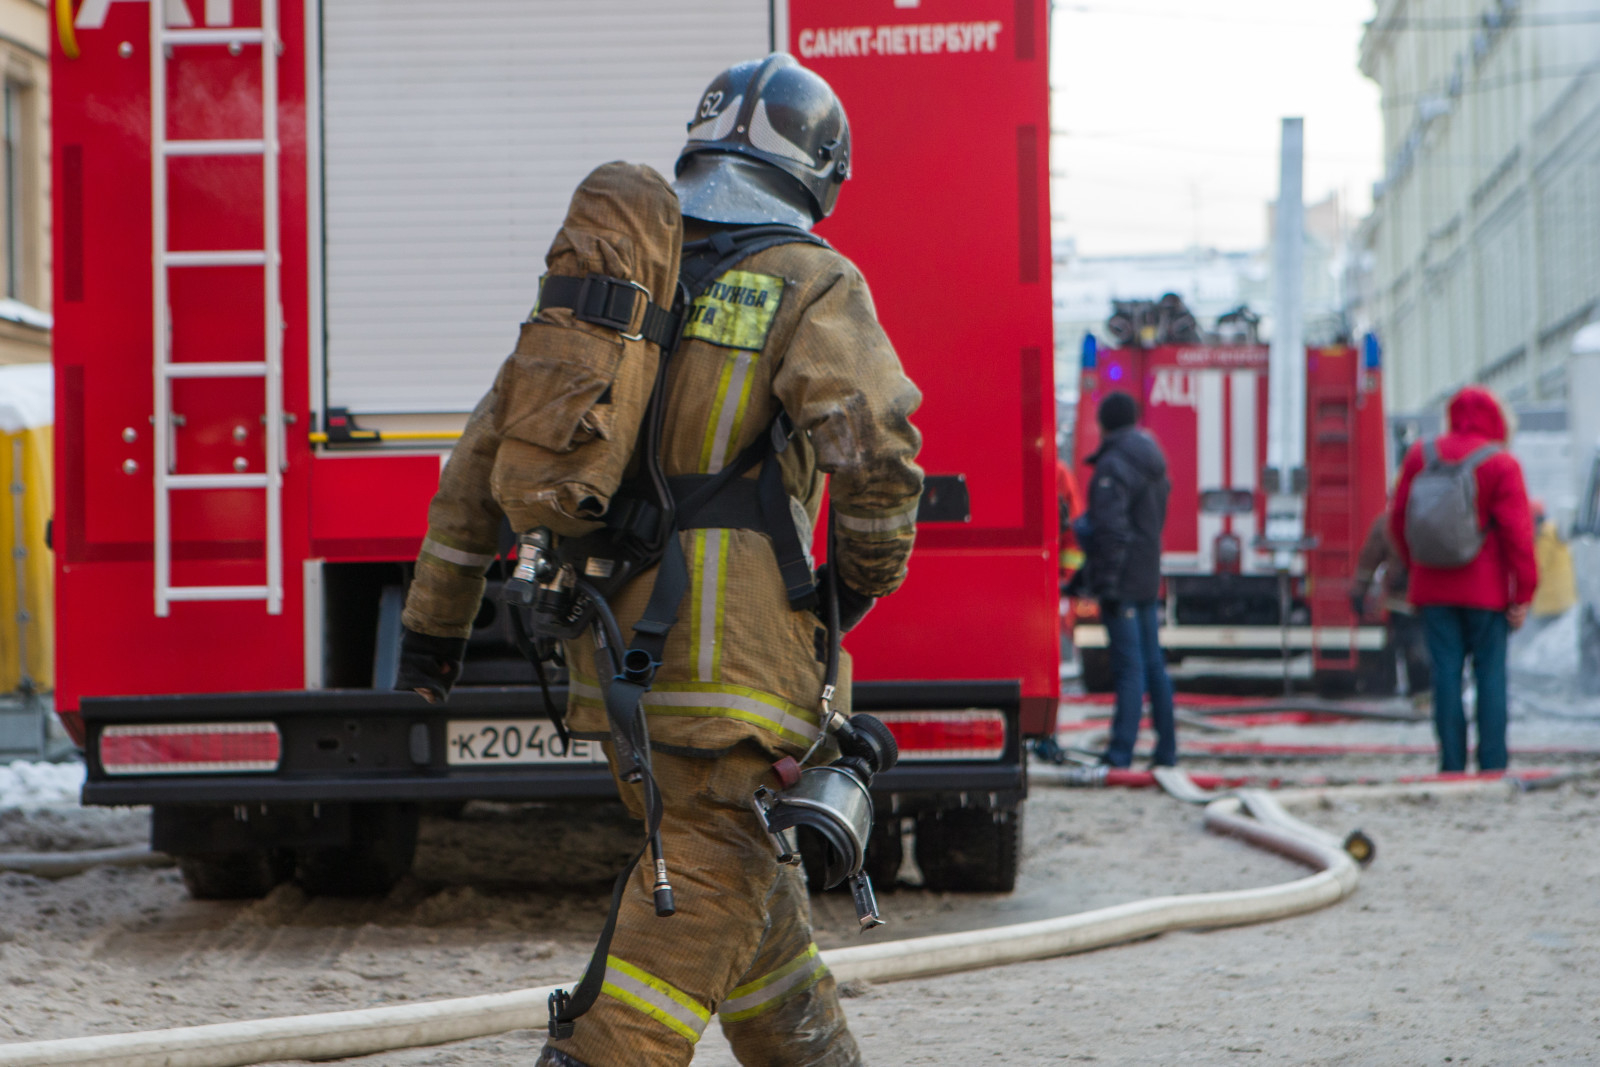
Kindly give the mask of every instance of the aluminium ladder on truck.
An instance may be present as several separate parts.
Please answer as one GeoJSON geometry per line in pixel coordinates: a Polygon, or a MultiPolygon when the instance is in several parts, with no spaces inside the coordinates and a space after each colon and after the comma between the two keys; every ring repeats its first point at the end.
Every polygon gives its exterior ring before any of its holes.
{"type": "Polygon", "coordinates": [[[282,486],[287,459],[282,378],[282,313],[280,291],[279,163],[277,62],[280,51],[276,0],[261,0],[261,27],[196,28],[167,25],[172,13],[183,8],[150,2],[152,233],[154,411],[153,415],[155,615],[166,617],[173,601],[265,600],[268,614],[281,614],[283,601],[282,486]],[[256,489],[265,492],[265,577],[261,585],[175,585],[172,576],[172,492],[256,489]],[[260,249],[172,251],[168,246],[170,216],[168,162],[175,157],[217,157],[258,155],[262,161],[263,231],[260,249]],[[265,314],[262,359],[256,360],[172,361],[174,321],[169,300],[169,270],[243,266],[262,268],[265,314]],[[167,82],[170,62],[179,62],[186,49],[224,47],[236,57],[248,46],[259,50],[261,65],[261,129],[259,138],[168,140],[167,82]],[[173,382],[178,379],[219,379],[259,377],[263,381],[265,438],[263,470],[252,473],[243,457],[236,458],[233,472],[178,473],[175,429],[182,424],[182,415],[173,411],[173,382]]]}

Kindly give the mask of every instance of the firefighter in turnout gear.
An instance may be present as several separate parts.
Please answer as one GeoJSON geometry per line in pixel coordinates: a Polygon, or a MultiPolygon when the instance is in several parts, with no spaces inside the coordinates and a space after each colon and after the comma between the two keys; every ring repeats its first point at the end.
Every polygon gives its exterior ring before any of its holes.
{"type": "MultiPolygon", "coordinates": [[[[649,871],[629,879],[593,1007],[544,1048],[541,1065],[686,1064],[714,1014],[742,1064],[845,1065],[861,1062],[830,975],[812,941],[804,875],[780,862],[750,799],[758,788],[782,788],[775,761],[810,753],[825,728],[828,591],[833,588],[843,630],[904,580],[923,479],[915,460],[921,438],[909,419],[920,402],[875,314],[866,282],[854,265],[807,231],[831,211],[851,165],[849,127],[827,83],[781,54],[724,71],[698,100],[672,189],[681,208],[683,278],[712,261],[718,271],[681,312],[681,335],[666,362],[658,463],[680,504],[723,470],[739,475],[675,529],[688,580],[642,705],[661,811],[661,851],[673,874],[676,913],[661,919],[649,871]],[[832,582],[812,579],[809,549],[825,492],[833,518],[832,582]],[[784,515],[749,503],[781,481],[784,515]]],[[[533,396],[508,363],[447,464],[408,598],[399,685],[442,700],[455,679],[502,520],[535,496],[495,498],[488,486],[510,479],[506,450],[521,413],[507,410],[510,395],[533,396]]],[[[591,628],[564,645],[570,680],[566,725],[576,737],[603,740],[625,804],[644,818],[650,784],[623,780],[591,628]]],[[[623,634],[646,618],[664,563],[629,580],[606,598],[623,634]]],[[[607,271],[639,282],[663,308],[672,294],[638,273],[648,264],[613,262],[607,271]]],[[[843,657],[833,710],[848,712],[848,657],[843,657]]],[[[631,174],[645,201],[656,194],[648,181],[631,174]]]]}

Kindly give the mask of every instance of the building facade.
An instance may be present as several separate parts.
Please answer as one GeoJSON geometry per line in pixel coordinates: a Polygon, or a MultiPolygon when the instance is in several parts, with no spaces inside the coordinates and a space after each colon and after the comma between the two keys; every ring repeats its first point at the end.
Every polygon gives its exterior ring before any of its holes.
{"type": "Polygon", "coordinates": [[[0,0],[0,364],[47,362],[50,358],[51,298],[49,120],[49,61],[51,21],[47,0],[0,0]]]}
{"type": "Polygon", "coordinates": [[[1358,329],[1373,329],[1384,346],[1390,408],[1401,413],[1435,409],[1461,385],[1480,381],[1520,405],[1562,401],[1571,336],[1600,309],[1600,0],[1381,0],[1361,46],[1360,67],[1383,91],[1385,173],[1374,189],[1374,211],[1361,228],[1350,315],[1358,329]]]}

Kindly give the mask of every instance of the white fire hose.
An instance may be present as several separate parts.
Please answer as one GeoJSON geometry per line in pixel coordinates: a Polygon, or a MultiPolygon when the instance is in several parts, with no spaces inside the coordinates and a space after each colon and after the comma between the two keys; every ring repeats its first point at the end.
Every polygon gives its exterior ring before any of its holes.
{"type": "Polygon", "coordinates": [[[48,879],[63,878],[100,866],[170,866],[174,861],[164,853],[154,852],[146,845],[136,845],[61,852],[28,852],[0,853],[0,870],[25,873],[48,879]]]}
{"type": "MultiPolygon", "coordinates": [[[[838,980],[899,980],[1071,954],[1186,928],[1214,928],[1273,920],[1329,906],[1353,892],[1359,879],[1358,865],[1335,837],[1289,816],[1279,802],[1315,802],[1345,793],[1342,789],[1286,791],[1275,798],[1253,789],[1207,801],[1204,818],[1206,827],[1303,862],[1318,872],[1283,884],[1252,889],[1151,898],[1054,919],[833,950],[822,956],[838,980]]],[[[543,1026],[553,985],[504,993],[404,1005],[112,1035],[0,1045],[0,1067],[239,1067],[281,1060],[325,1060],[447,1043],[543,1026]]],[[[1505,782],[1387,787],[1384,796],[1508,789],[1505,782]]]]}

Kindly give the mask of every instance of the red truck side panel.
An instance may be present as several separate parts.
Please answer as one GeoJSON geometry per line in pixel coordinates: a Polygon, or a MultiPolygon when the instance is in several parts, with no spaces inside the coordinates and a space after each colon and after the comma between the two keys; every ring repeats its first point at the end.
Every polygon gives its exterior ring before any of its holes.
{"type": "MultiPolygon", "coordinates": [[[[308,554],[307,282],[303,15],[298,2],[288,0],[279,19],[285,47],[279,65],[280,201],[286,409],[292,416],[284,491],[285,601],[281,615],[269,616],[262,602],[178,603],[166,619],[154,616],[151,417],[154,409],[151,240],[149,7],[141,3],[111,3],[99,27],[78,25],[79,58],[52,54],[52,155],[58,254],[54,261],[55,342],[58,406],[55,444],[62,468],[56,483],[59,707],[71,713],[83,695],[276,689],[303,685],[300,560],[308,554]]],[[[259,266],[171,270],[172,360],[177,361],[260,361],[264,348],[263,278],[259,266]]],[[[169,163],[169,241],[175,251],[262,247],[262,164],[259,156],[176,158],[169,163]]],[[[264,579],[264,504],[260,490],[174,493],[172,516],[174,584],[261,584],[264,579]]],[[[237,58],[220,46],[177,48],[168,64],[169,139],[254,138],[261,131],[260,52],[248,45],[237,58]]],[[[173,410],[185,419],[174,431],[177,473],[201,473],[264,470],[263,395],[259,378],[175,382],[173,410]]],[[[232,26],[259,26],[259,0],[235,0],[232,26]]],[[[206,4],[186,0],[191,22],[202,27],[206,4]]]]}
{"type": "Polygon", "coordinates": [[[964,475],[971,500],[971,522],[922,525],[907,584],[848,639],[859,679],[1020,678],[1035,730],[1053,713],[1059,686],[1050,301],[1046,4],[1041,0],[927,0],[912,9],[832,0],[791,0],[788,49],[829,81],[843,101],[852,126],[854,159],[837,213],[817,229],[860,266],[871,284],[883,323],[926,401],[915,418],[926,439],[920,461],[930,475],[964,475]]]}

